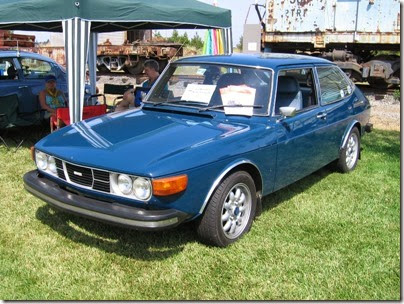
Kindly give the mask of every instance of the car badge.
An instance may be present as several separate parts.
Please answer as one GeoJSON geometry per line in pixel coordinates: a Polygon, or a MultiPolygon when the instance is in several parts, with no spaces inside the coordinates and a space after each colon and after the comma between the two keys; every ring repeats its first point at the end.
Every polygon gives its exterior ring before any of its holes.
{"type": "Polygon", "coordinates": [[[73,171],[74,175],[80,176],[80,178],[83,174],[81,172],[73,171]]]}

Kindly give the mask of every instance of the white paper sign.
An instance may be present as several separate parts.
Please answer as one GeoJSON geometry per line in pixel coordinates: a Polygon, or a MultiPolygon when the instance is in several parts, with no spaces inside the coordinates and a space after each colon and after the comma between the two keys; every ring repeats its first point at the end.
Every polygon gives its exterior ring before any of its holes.
{"type": "Polygon", "coordinates": [[[248,51],[257,51],[257,43],[255,42],[249,42],[248,45],[248,51]]]}
{"type": "Polygon", "coordinates": [[[224,107],[225,113],[231,115],[242,115],[253,116],[253,107],[255,99],[256,89],[249,87],[245,85],[241,85],[239,86],[229,86],[225,88],[220,89],[220,92],[224,107]],[[226,105],[241,105],[247,107],[226,107],[226,105]]]}
{"type": "Polygon", "coordinates": [[[209,103],[214,91],[215,91],[216,85],[194,84],[188,84],[183,95],[182,94],[181,100],[185,100],[198,102],[203,103],[207,105],[209,103]]]}

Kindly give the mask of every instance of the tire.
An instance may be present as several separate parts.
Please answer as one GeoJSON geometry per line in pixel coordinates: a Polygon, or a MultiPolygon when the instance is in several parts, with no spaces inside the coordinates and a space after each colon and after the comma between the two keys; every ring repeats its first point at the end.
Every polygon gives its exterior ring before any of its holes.
{"type": "Polygon", "coordinates": [[[359,158],[360,146],[360,135],[358,130],[355,126],[348,135],[348,139],[345,145],[341,150],[339,159],[337,165],[338,169],[343,173],[347,173],[353,171],[357,164],[359,158]]]}
{"type": "Polygon", "coordinates": [[[145,59],[143,58],[139,58],[138,62],[131,66],[125,66],[123,69],[125,72],[134,75],[138,75],[142,73],[144,69],[144,65],[145,59]]]}
{"type": "Polygon", "coordinates": [[[236,241],[244,235],[251,227],[256,210],[257,201],[255,184],[251,176],[246,171],[238,171],[229,176],[220,184],[211,197],[207,206],[201,218],[197,224],[197,232],[202,241],[208,244],[221,247],[225,247],[236,241]]]}

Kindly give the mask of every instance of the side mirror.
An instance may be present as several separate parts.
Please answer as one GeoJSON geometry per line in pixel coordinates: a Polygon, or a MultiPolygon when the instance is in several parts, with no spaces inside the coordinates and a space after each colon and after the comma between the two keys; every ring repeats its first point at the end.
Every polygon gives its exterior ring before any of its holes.
{"type": "Polygon", "coordinates": [[[292,117],[296,115],[296,108],[294,107],[280,107],[279,109],[282,116],[285,117],[292,117]]]}

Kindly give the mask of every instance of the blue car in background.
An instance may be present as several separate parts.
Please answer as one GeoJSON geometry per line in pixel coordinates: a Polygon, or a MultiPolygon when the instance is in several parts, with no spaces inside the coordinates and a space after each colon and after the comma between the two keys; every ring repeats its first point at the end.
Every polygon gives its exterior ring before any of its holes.
{"type": "Polygon", "coordinates": [[[0,96],[5,96],[13,94],[17,94],[19,99],[18,110],[20,114],[27,114],[36,112],[40,109],[38,99],[39,92],[45,88],[44,76],[51,74],[55,76],[57,80],[57,88],[62,91],[67,95],[68,91],[66,74],[65,69],[50,58],[35,53],[15,51],[0,51],[0,96]]]}
{"type": "Polygon", "coordinates": [[[286,186],[335,161],[341,172],[353,171],[360,157],[360,141],[366,131],[370,132],[372,127],[369,123],[370,105],[367,99],[336,65],[326,60],[304,56],[283,54],[233,55],[184,58],[170,64],[146,97],[142,108],[112,113],[73,124],[49,135],[36,144],[34,154],[37,169],[24,175],[25,188],[31,193],[56,208],[93,219],[137,229],[166,229],[188,221],[196,221],[196,230],[201,239],[208,244],[224,247],[239,239],[249,230],[255,217],[260,214],[262,197],[286,186]]]}

